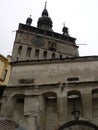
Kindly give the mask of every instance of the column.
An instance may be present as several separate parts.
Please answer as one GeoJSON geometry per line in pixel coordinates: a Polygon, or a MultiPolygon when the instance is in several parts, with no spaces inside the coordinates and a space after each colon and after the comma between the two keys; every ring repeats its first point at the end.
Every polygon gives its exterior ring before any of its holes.
{"type": "Polygon", "coordinates": [[[89,119],[92,117],[92,98],[91,93],[84,93],[81,95],[82,101],[82,105],[83,113],[83,117],[89,119]]]}
{"type": "Polygon", "coordinates": [[[26,119],[27,123],[26,126],[27,124],[26,128],[27,126],[28,130],[37,130],[38,123],[37,119],[38,120],[39,107],[38,100],[38,96],[26,96],[25,101],[24,111],[24,115],[26,119]]]}
{"type": "Polygon", "coordinates": [[[64,124],[67,120],[67,98],[65,97],[58,97],[57,99],[58,107],[59,119],[60,125],[64,124]]]}

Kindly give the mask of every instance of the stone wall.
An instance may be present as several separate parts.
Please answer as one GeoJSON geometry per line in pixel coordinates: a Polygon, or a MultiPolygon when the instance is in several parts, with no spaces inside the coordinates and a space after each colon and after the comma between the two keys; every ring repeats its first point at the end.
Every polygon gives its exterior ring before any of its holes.
{"type": "Polygon", "coordinates": [[[38,62],[30,62],[30,65],[28,60],[26,65],[26,62],[20,63],[21,64],[15,63],[14,66],[13,65],[11,75],[10,79],[9,86],[18,85],[19,85],[19,80],[24,79],[33,79],[35,84],[39,84],[56,83],[66,82],[64,83],[71,82],[80,82],[97,81],[98,79],[98,61],[87,61],[77,62],[79,61],[73,62],[62,62],[64,63],[50,61],[50,63],[48,64],[40,61],[38,62]]]}

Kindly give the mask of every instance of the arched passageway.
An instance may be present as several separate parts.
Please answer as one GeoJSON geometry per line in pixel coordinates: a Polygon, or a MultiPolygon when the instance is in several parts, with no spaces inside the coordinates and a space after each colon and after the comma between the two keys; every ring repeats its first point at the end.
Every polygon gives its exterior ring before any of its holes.
{"type": "Polygon", "coordinates": [[[98,126],[97,126],[94,124],[90,122],[82,120],[73,120],[75,121],[70,121],[64,124],[60,127],[59,128],[58,130],[98,130],[98,126]]]}

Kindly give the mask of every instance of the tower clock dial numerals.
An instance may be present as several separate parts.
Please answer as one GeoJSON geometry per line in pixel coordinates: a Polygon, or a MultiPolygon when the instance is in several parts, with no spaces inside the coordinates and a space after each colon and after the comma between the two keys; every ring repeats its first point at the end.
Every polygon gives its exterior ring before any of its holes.
{"type": "Polygon", "coordinates": [[[35,36],[37,37],[33,37],[31,40],[32,44],[34,44],[36,46],[43,46],[44,44],[44,39],[40,36],[35,36]]]}

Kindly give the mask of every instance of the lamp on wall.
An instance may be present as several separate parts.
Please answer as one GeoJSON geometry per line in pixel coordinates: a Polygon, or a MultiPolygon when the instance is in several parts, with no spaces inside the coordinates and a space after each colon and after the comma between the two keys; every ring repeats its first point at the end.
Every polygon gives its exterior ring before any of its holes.
{"type": "Polygon", "coordinates": [[[75,105],[74,108],[72,112],[71,112],[75,120],[79,120],[80,113],[81,113],[77,107],[75,105]]]}

